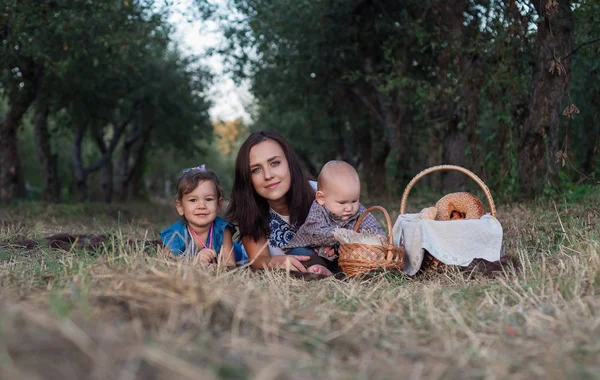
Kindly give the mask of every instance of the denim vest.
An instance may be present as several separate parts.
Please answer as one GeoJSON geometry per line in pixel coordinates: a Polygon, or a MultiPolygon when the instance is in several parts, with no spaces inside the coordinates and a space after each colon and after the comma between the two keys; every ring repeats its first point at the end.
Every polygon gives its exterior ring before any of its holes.
{"type": "MultiPolygon", "coordinates": [[[[188,232],[187,224],[181,221],[179,221],[160,232],[161,241],[166,245],[173,255],[178,256],[182,254],[191,256],[197,253],[192,251],[192,238],[188,232]]],[[[229,229],[233,235],[235,231],[233,225],[228,222],[221,217],[217,217],[214,221],[213,228],[213,248],[218,255],[220,251],[223,241],[225,229],[229,229]]],[[[236,263],[241,266],[249,259],[242,245],[237,242],[233,242],[233,247],[236,263]]]]}

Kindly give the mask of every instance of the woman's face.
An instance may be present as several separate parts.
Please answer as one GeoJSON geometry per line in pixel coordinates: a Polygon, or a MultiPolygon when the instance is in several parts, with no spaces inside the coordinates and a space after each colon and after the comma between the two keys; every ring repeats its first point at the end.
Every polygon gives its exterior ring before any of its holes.
{"type": "Polygon", "coordinates": [[[283,200],[289,189],[291,184],[291,179],[289,167],[287,159],[283,150],[279,144],[272,140],[265,140],[252,147],[249,153],[250,172],[253,186],[257,193],[264,198],[271,204],[283,200]]]}

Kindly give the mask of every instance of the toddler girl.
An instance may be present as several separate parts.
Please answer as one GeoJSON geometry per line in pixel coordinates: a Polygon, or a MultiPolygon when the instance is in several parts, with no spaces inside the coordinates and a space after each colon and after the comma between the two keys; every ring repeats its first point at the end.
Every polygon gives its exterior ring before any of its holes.
{"type": "Polygon", "coordinates": [[[216,174],[211,171],[207,171],[205,165],[185,170],[177,183],[177,192],[175,204],[178,213],[183,219],[160,232],[161,239],[172,256],[184,255],[188,257],[197,256],[197,260],[204,264],[218,263],[228,266],[235,266],[236,262],[243,263],[245,259],[245,253],[239,244],[233,242],[232,237],[234,230],[233,225],[217,215],[223,200],[223,192],[216,174]]]}

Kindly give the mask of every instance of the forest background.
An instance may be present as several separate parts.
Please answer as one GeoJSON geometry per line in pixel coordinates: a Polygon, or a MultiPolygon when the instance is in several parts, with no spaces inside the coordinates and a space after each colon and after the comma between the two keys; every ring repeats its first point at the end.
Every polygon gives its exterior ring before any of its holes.
{"type": "MultiPolygon", "coordinates": [[[[222,45],[206,53],[223,55],[226,72],[239,83],[249,83],[254,102],[249,107],[251,122],[210,120],[209,92],[215,76],[199,56],[183,55],[173,36],[175,26],[169,22],[175,3],[157,0],[86,0],[0,1],[0,115],[0,201],[5,202],[23,198],[50,201],[120,201],[171,197],[173,182],[181,169],[205,163],[219,174],[227,190],[232,186],[233,160],[240,143],[251,130],[275,129],[289,138],[312,176],[329,159],[344,159],[359,169],[368,198],[397,197],[414,175],[425,168],[443,163],[464,166],[482,177],[497,198],[509,200],[561,194],[574,200],[598,188],[600,140],[600,3],[589,0],[574,1],[462,0],[441,1],[329,0],[233,0],[224,4],[195,0],[185,17],[216,22],[225,38],[222,45]]],[[[424,187],[443,192],[469,188],[460,172],[427,176],[424,187]]]]}

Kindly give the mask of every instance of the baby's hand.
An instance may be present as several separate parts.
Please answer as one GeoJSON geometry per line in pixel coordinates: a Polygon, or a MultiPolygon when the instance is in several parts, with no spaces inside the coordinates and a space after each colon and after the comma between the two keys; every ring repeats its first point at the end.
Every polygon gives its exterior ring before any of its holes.
{"type": "Polygon", "coordinates": [[[323,254],[329,258],[331,258],[335,256],[335,251],[334,247],[330,246],[328,247],[323,247],[323,254]]]}
{"type": "Polygon", "coordinates": [[[216,252],[212,249],[208,248],[204,248],[198,253],[196,257],[197,261],[201,263],[202,264],[207,265],[211,263],[216,262],[217,256],[216,252]]]}

